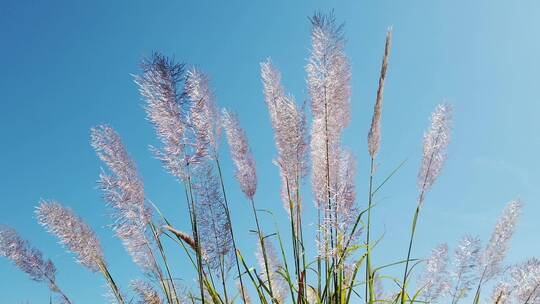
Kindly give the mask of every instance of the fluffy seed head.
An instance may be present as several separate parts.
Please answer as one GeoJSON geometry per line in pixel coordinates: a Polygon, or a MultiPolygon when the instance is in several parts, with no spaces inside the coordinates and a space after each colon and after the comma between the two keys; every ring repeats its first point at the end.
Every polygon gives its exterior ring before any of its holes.
{"type": "Polygon", "coordinates": [[[185,92],[191,103],[189,119],[189,123],[193,131],[195,138],[195,158],[201,158],[207,156],[214,158],[217,156],[218,143],[220,132],[220,125],[218,112],[214,102],[214,93],[210,90],[208,77],[203,73],[196,69],[191,69],[186,73],[185,92]]]}
{"type": "Polygon", "coordinates": [[[126,249],[132,257],[135,263],[145,271],[150,273],[155,270],[155,264],[150,251],[150,245],[145,234],[146,226],[151,220],[151,212],[145,205],[144,188],[133,161],[129,156],[121,141],[120,137],[110,126],[102,125],[92,129],[92,145],[101,159],[108,167],[110,174],[104,172],[100,174],[99,186],[107,203],[116,210],[113,215],[115,221],[113,228],[116,234],[122,241],[126,249]]]}
{"type": "Polygon", "coordinates": [[[540,259],[532,258],[514,267],[511,271],[511,275],[514,285],[513,292],[519,303],[540,303],[540,259]]]}
{"type": "Polygon", "coordinates": [[[306,120],[304,110],[298,108],[292,96],[285,96],[281,83],[281,75],[273,65],[269,58],[267,61],[261,64],[261,76],[263,84],[263,90],[267,107],[270,114],[276,145],[278,152],[278,157],[275,162],[279,169],[282,182],[282,191],[281,191],[284,208],[290,215],[290,200],[293,204],[293,212],[300,211],[300,199],[297,195],[298,187],[300,183],[300,179],[305,175],[306,168],[307,138],[306,120]]]}
{"type": "Polygon", "coordinates": [[[159,304],[163,303],[157,291],[153,287],[153,286],[148,283],[144,281],[139,280],[135,280],[130,283],[132,290],[137,294],[140,299],[136,304],[159,304]]]}
{"type": "Polygon", "coordinates": [[[332,160],[338,159],[340,154],[339,149],[342,130],[348,125],[350,118],[350,67],[344,52],[345,42],[341,25],[336,25],[333,14],[327,15],[317,14],[311,18],[312,26],[312,45],[310,57],[306,66],[308,89],[311,99],[311,109],[313,117],[311,136],[312,184],[315,201],[319,209],[324,208],[329,199],[328,195],[331,186],[334,182],[328,172],[335,172],[336,168],[332,168],[332,160]]]}
{"type": "Polygon", "coordinates": [[[194,185],[195,199],[197,204],[196,209],[201,242],[201,246],[207,257],[205,261],[208,267],[219,277],[226,276],[232,265],[234,255],[230,225],[223,196],[218,177],[217,177],[212,163],[205,162],[196,168],[194,175],[194,185]]]}
{"type": "Polygon", "coordinates": [[[75,255],[78,262],[93,272],[99,271],[99,263],[104,263],[103,253],[99,242],[94,232],[81,218],[74,214],[72,210],[63,207],[58,203],[54,201],[48,201],[42,200],[36,210],[36,214],[39,224],[43,226],[48,232],[58,237],[59,241],[64,247],[75,255]]]}
{"type": "Polygon", "coordinates": [[[437,106],[431,117],[431,124],[428,130],[424,135],[423,154],[422,162],[418,177],[418,186],[420,190],[419,204],[422,204],[424,200],[425,194],[431,187],[439,175],[442,169],[447,156],[447,148],[450,140],[450,136],[452,116],[452,106],[445,104],[437,106]]]}
{"type": "Polygon", "coordinates": [[[344,51],[345,41],[343,34],[343,25],[337,25],[333,14],[326,15],[320,14],[316,14],[311,18],[312,28],[311,37],[312,41],[311,52],[306,68],[308,88],[311,99],[311,105],[314,119],[318,119],[326,117],[329,133],[329,137],[339,137],[340,131],[348,125],[350,118],[349,108],[350,98],[350,76],[351,78],[349,63],[344,51]]]}
{"type": "Polygon", "coordinates": [[[368,151],[371,157],[371,158],[375,158],[377,154],[380,147],[380,132],[381,134],[380,125],[380,121],[381,117],[382,109],[384,86],[388,64],[388,59],[390,50],[391,34],[390,29],[387,33],[386,38],[385,49],[382,63],[376,100],[371,126],[368,135],[368,151]]]}
{"type": "Polygon", "coordinates": [[[521,213],[522,205],[520,201],[516,200],[508,203],[498,220],[484,253],[482,263],[482,269],[484,272],[484,281],[490,280],[501,272],[502,263],[510,247],[510,241],[516,227],[519,217],[521,213]]]}
{"type": "Polygon", "coordinates": [[[452,271],[450,273],[455,282],[455,286],[452,291],[454,297],[458,299],[466,297],[468,293],[477,281],[477,271],[480,261],[480,238],[469,236],[465,236],[460,241],[455,251],[452,271]]]}
{"type": "Polygon", "coordinates": [[[424,272],[421,276],[419,282],[418,287],[421,288],[421,298],[430,303],[435,302],[439,297],[448,292],[449,288],[448,274],[446,269],[448,260],[448,248],[447,244],[441,244],[432,250],[431,255],[427,260],[424,272]]]}
{"type": "Polygon", "coordinates": [[[22,271],[26,273],[33,281],[49,283],[49,287],[53,291],[56,273],[56,269],[51,260],[45,259],[43,257],[41,251],[31,247],[28,242],[22,239],[14,229],[4,226],[0,226],[0,255],[9,259],[22,271]]]}
{"type": "Polygon", "coordinates": [[[253,199],[257,186],[257,179],[254,159],[249,148],[247,138],[244,131],[240,126],[237,117],[224,109],[222,113],[223,120],[222,121],[225,131],[230,149],[231,156],[236,168],[236,172],[235,176],[239,183],[242,191],[248,198],[253,199]]]}
{"type": "Polygon", "coordinates": [[[500,282],[495,285],[490,298],[492,304],[507,304],[511,303],[510,300],[512,291],[511,286],[511,285],[506,282],[500,282]]]}
{"type": "Polygon", "coordinates": [[[174,176],[178,178],[183,178],[182,173],[182,163],[184,155],[185,145],[183,140],[186,129],[186,114],[185,103],[182,92],[178,92],[178,85],[183,79],[184,65],[175,63],[164,56],[157,53],[148,59],[144,60],[142,64],[143,74],[135,77],[135,82],[139,86],[140,94],[146,102],[145,108],[148,120],[153,124],[157,135],[163,145],[162,149],[152,148],[157,158],[161,160],[165,168],[174,176]]]}

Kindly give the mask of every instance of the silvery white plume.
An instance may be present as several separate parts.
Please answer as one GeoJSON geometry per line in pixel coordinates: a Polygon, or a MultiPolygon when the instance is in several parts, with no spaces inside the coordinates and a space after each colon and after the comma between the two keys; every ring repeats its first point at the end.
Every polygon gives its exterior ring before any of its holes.
{"type": "Polygon", "coordinates": [[[56,268],[50,259],[44,259],[42,253],[38,249],[32,248],[28,242],[22,239],[14,229],[4,226],[0,226],[0,255],[9,259],[22,271],[26,273],[32,280],[49,284],[50,288],[54,288],[55,284],[56,268]]]}
{"type": "Polygon", "coordinates": [[[339,157],[340,143],[342,130],[348,125],[350,118],[350,67],[344,52],[345,42],[342,31],[342,26],[337,25],[332,14],[328,15],[316,14],[311,18],[312,26],[311,36],[312,40],[311,53],[306,67],[308,88],[311,99],[311,108],[313,119],[311,134],[312,186],[317,207],[321,209],[327,208],[326,204],[330,198],[329,193],[333,177],[328,175],[328,171],[332,172],[336,171],[331,162],[339,157]]]}
{"type": "Polygon", "coordinates": [[[78,262],[93,272],[99,271],[101,265],[105,263],[101,246],[93,230],[79,217],[70,209],[63,207],[58,203],[54,201],[48,201],[42,200],[36,210],[36,213],[39,224],[43,226],[48,232],[58,237],[59,241],[66,249],[75,254],[77,262],[78,262]]]}
{"type": "Polygon", "coordinates": [[[498,220],[497,223],[485,250],[482,259],[482,266],[481,271],[483,271],[482,276],[484,282],[493,278],[501,272],[502,263],[510,247],[510,240],[515,230],[519,217],[521,213],[522,205],[520,201],[516,200],[508,203],[498,220]]]}
{"type": "Polygon", "coordinates": [[[206,258],[205,262],[209,269],[213,271],[218,277],[225,277],[233,264],[234,255],[230,225],[225,208],[225,204],[220,184],[212,163],[205,162],[198,166],[194,173],[194,184],[195,200],[197,203],[197,216],[202,249],[205,253],[206,258]]]}
{"type": "Polygon", "coordinates": [[[177,64],[157,52],[151,58],[144,60],[142,64],[143,74],[135,77],[135,82],[139,87],[140,94],[146,102],[145,108],[148,120],[152,123],[155,129],[157,136],[162,143],[162,149],[152,148],[157,158],[161,160],[164,166],[171,174],[179,179],[183,179],[183,167],[185,147],[184,137],[187,127],[187,107],[182,92],[180,92],[178,87],[183,78],[184,68],[184,64],[177,64]]]}
{"type": "Polygon", "coordinates": [[[514,294],[519,303],[526,303],[535,304],[540,303],[540,260],[535,258],[531,258],[511,269],[511,275],[513,283],[512,293],[514,294]]]}
{"type": "Polygon", "coordinates": [[[436,110],[432,113],[430,129],[424,134],[423,153],[422,164],[418,176],[418,185],[420,192],[418,202],[421,206],[425,198],[425,194],[431,187],[436,180],[440,173],[447,157],[447,148],[450,140],[450,136],[452,116],[452,106],[445,104],[437,106],[436,110]]]}
{"type": "Polygon", "coordinates": [[[307,138],[306,118],[303,109],[299,109],[292,96],[286,96],[281,83],[281,75],[273,65],[269,58],[268,60],[261,64],[261,75],[265,100],[270,116],[274,132],[274,136],[278,153],[278,157],[275,162],[279,168],[282,181],[282,200],[284,205],[284,209],[290,214],[289,200],[295,205],[293,210],[300,210],[300,199],[297,195],[300,180],[304,175],[306,170],[307,138]]]}
{"type": "Polygon", "coordinates": [[[253,199],[257,188],[257,179],[255,166],[255,162],[250,150],[245,132],[240,126],[236,116],[223,109],[222,113],[222,121],[225,131],[230,149],[231,156],[236,168],[236,172],[235,176],[239,183],[242,191],[248,198],[253,199]]]}
{"type": "Polygon", "coordinates": [[[452,290],[452,295],[454,299],[460,299],[466,297],[468,293],[476,282],[478,278],[477,273],[480,261],[480,238],[469,236],[465,236],[460,241],[455,251],[454,256],[453,267],[450,273],[455,283],[455,285],[452,290]]]}
{"type": "Polygon", "coordinates": [[[430,257],[426,260],[425,269],[418,283],[418,288],[421,289],[420,298],[430,303],[436,302],[438,299],[448,291],[450,287],[448,277],[447,267],[448,261],[448,248],[447,244],[441,244],[432,250],[430,257]]]}
{"type": "Polygon", "coordinates": [[[162,304],[163,302],[160,297],[157,291],[153,287],[152,285],[144,281],[140,280],[135,280],[130,283],[131,287],[140,299],[136,304],[162,304]]]}
{"type": "Polygon", "coordinates": [[[148,273],[153,273],[157,268],[151,252],[151,246],[145,234],[147,225],[151,219],[151,212],[145,205],[145,197],[143,184],[138,174],[133,161],[129,156],[123,145],[119,136],[112,128],[106,125],[102,125],[92,129],[92,145],[100,158],[109,168],[110,174],[104,172],[100,174],[99,186],[102,191],[105,200],[115,211],[113,215],[115,220],[113,227],[116,234],[122,241],[126,249],[136,264],[148,273]]]}
{"type": "Polygon", "coordinates": [[[210,90],[208,77],[200,71],[196,69],[191,69],[186,73],[185,92],[191,104],[189,116],[189,124],[193,131],[195,139],[195,158],[200,158],[208,156],[216,159],[218,151],[218,145],[221,129],[219,114],[214,101],[214,93],[210,90]]]}

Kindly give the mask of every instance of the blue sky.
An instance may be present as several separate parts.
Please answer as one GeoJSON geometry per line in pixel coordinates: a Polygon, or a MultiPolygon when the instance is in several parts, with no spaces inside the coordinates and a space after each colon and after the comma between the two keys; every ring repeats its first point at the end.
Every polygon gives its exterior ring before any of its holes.
{"type": "MultiPolygon", "coordinates": [[[[148,145],[157,143],[131,75],[139,72],[138,62],[156,50],[208,72],[219,105],[236,110],[248,135],[257,164],[259,186],[256,201],[259,207],[273,210],[280,224],[286,225],[286,214],[279,199],[279,175],[272,161],[276,154],[259,75],[259,63],[269,56],[282,73],[285,87],[299,102],[307,99],[304,68],[309,48],[309,16],[317,10],[334,10],[338,20],[346,23],[347,51],[352,66],[352,122],[345,134],[345,144],[358,156],[358,204],[365,206],[368,176],[367,135],[375,94],[386,29],[393,25],[393,45],[386,88],[378,182],[405,158],[408,163],[382,191],[374,215],[376,233],[385,235],[374,262],[382,265],[405,257],[408,231],[415,206],[416,176],[420,160],[422,135],[428,124],[429,113],[443,100],[455,104],[455,125],[447,165],[422,209],[413,256],[423,256],[438,243],[448,242],[452,250],[460,236],[466,233],[480,236],[485,244],[502,208],[510,199],[521,198],[526,205],[507,260],[511,263],[540,254],[540,243],[537,238],[540,192],[536,183],[540,178],[540,153],[538,83],[540,44],[540,3],[536,1],[303,1],[26,1],[4,0],[0,5],[0,101],[2,105],[0,175],[0,222],[13,227],[57,264],[59,285],[78,303],[102,303],[105,291],[103,279],[80,266],[36,222],[32,212],[40,198],[56,199],[75,210],[97,231],[113,274],[125,289],[130,279],[141,276],[107,226],[112,221],[95,185],[101,165],[89,144],[89,127],[108,122],[120,133],[145,182],[147,196],[158,205],[180,229],[189,229],[181,187],[164,171],[148,150],[148,145]]],[[[46,287],[29,280],[5,259],[0,260],[0,303],[45,303],[50,295],[46,287]]],[[[225,175],[240,247],[252,264],[255,237],[247,232],[253,225],[246,201],[239,190],[224,145],[225,175]]],[[[194,281],[181,252],[171,248],[177,274],[188,286],[194,281]]],[[[306,223],[313,223],[314,212],[307,203],[306,223]]],[[[264,218],[265,227],[272,228],[271,218],[264,218]]],[[[304,192],[310,192],[309,181],[304,182],[304,192]]],[[[313,235],[314,225],[304,229],[313,235]]]]}

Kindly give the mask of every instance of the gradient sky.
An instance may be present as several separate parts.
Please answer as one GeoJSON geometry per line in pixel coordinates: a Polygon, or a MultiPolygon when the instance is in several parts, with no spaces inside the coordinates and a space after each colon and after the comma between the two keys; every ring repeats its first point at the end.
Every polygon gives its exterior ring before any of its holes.
{"type": "MultiPolygon", "coordinates": [[[[13,227],[57,264],[59,284],[76,303],[103,303],[104,281],[73,261],[73,257],[36,223],[33,212],[40,198],[55,199],[74,209],[95,229],[100,238],[113,275],[123,288],[140,274],[107,225],[112,221],[95,185],[101,165],[89,144],[89,127],[108,122],[120,133],[144,180],[148,198],[160,206],[178,228],[189,230],[182,189],[151,155],[147,145],[157,144],[152,127],[145,119],[142,103],[131,74],[139,73],[139,60],[157,50],[208,72],[219,105],[235,110],[247,132],[257,164],[259,187],[256,202],[261,209],[272,209],[282,227],[286,227],[286,215],[279,198],[279,175],[271,160],[276,156],[270,123],[263,98],[258,64],[269,56],[282,73],[285,87],[300,102],[307,99],[304,68],[308,54],[310,25],[307,18],[317,10],[334,10],[338,21],[346,23],[347,51],[352,67],[352,122],[345,134],[345,145],[352,149],[358,158],[358,204],[365,206],[368,176],[367,135],[375,94],[386,29],[393,25],[393,43],[383,111],[382,144],[377,182],[407,158],[406,166],[382,189],[374,215],[376,235],[385,235],[374,260],[379,265],[404,259],[416,194],[416,176],[420,161],[422,137],[432,110],[443,100],[455,104],[455,125],[446,168],[429,194],[421,215],[413,256],[424,257],[437,243],[448,242],[452,251],[460,236],[467,233],[480,236],[485,244],[502,209],[509,200],[520,197],[526,205],[506,262],[512,263],[540,254],[538,234],[540,156],[538,81],[540,45],[540,2],[534,0],[514,1],[473,0],[445,1],[225,1],[49,1],[3,0],[0,5],[0,101],[3,109],[0,124],[0,223],[13,227]]],[[[5,259],[0,259],[0,303],[47,303],[49,294],[46,286],[31,281],[5,259]]],[[[252,264],[255,237],[246,232],[255,226],[234,177],[225,144],[222,155],[239,247],[252,264]]],[[[182,251],[169,246],[176,274],[188,286],[194,282],[182,251]]],[[[313,223],[315,214],[308,196],[304,223],[313,223]]],[[[262,219],[268,231],[273,227],[270,217],[262,219]]],[[[312,225],[305,227],[310,240],[316,228],[312,225]]],[[[310,192],[310,182],[305,180],[304,192],[310,192]]]]}

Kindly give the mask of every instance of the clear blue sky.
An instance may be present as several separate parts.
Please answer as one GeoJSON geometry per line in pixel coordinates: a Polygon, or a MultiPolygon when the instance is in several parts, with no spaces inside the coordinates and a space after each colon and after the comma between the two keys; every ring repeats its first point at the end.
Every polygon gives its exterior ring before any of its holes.
{"type": "MultiPolygon", "coordinates": [[[[283,73],[285,88],[300,101],[307,99],[304,68],[309,49],[309,16],[316,10],[334,10],[338,20],[346,23],[347,50],[352,66],[352,122],[345,135],[345,144],[353,149],[359,161],[358,202],[365,207],[368,163],[366,139],[387,27],[394,26],[393,46],[385,95],[379,180],[405,158],[409,162],[384,189],[374,216],[377,234],[386,233],[375,262],[381,264],[404,258],[408,231],[415,203],[417,170],[420,160],[422,135],[434,106],[444,100],[455,104],[455,127],[446,168],[429,195],[421,216],[413,256],[423,256],[438,243],[448,241],[452,251],[459,237],[467,232],[481,237],[485,243],[504,204],[514,198],[521,198],[526,205],[507,261],[514,262],[540,254],[538,236],[540,155],[538,73],[540,66],[540,3],[536,1],[334,1],[132,1],[41,1],[3,0],[0,5],[0,101],[3,109],[0,124],[0,223],[12,226],[55,262],[59,270],[58,282],[76,303],[103,303],[104,281],[79,265],[36,222],[32,212],[40,198],[56,199],[71,207],[97,231],[113,274],[125,289],[130,279],[140,275],[108,227],[108,211],[95,187],[101,165],[89,144],[89,127],[109,122],[122,136],[143,177],[148,197],[163,209],[180,229],[189,229],[181,187],[161,167],[148,150],[148,145],[157,143],[151,126],[147,121],[131,74],[138,73],[139,60],[157,50],[199,67],[209,74],[219,104],[237,111],[250,140],[257,163],[259,187],[256,199],[260,208],[273,209],[284,226],[287,220],[279,199],[279,176],[271,161],[276,156],[269,119],[263,100],[258,64],[269,56],[283,73]]],[[[46,303],[49,293],[46,287],[31,281],[5,259],[0,259],[0,303],[46,303]]],[[[225,161],[226,180],[232,203],[232,214],[241,249],[252,264],[255,238],[246,231],[253,226],[247,204],[232,177],[231,162],[225,161]]],[[[182,252],[172,253],[177,276],[192,284],[192,273],[188,270],[182,252]]],[[[305,222],[313,222],[313,210],[308,210],[305,222]]],[[[304,192],[311,190],[307,180],[304,192]]],[[[268,218],[264,226],[273,227],[268,218]]]]}

